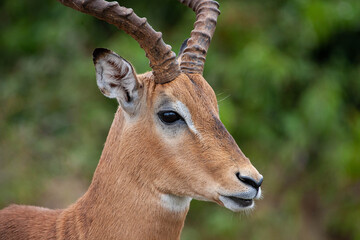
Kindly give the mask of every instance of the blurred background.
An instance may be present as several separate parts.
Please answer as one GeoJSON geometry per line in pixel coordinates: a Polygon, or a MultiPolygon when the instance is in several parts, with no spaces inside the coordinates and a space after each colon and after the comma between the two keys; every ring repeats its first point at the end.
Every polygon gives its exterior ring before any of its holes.
{"type": "MultiPolygon", "coordinates": [[[[332,239],[337,240],[360,239],[360,0],[220,0],[222,11],[207,58],[204,75],[217,94],[222,120],[243,151],[265,178],[263,187],[264,197],[252,212],[235,214],[212,203],[193,201],[182,236],[182,240],[223,239],[332,239]]],[[[68,8],[55,1],[22,1],[2,0],[0,4],[0,178],[0,209],[11,203],[40,205],[53,208],[63,208],[73,202],[86,191],[99,158],[117,106],[116,101],[104,98],[96,86],[92,55],[93,48],[100,47],[112,49],[131,62],[139,73],[150,70],[144,52],[133,39],[113,26],[68,8]]],[[[183,40],[189,37],[195,17],[193,12],[174,0],[120,1],[121,5],[134,8],[138,16],[146,16],[155,29],[163,32],[163,38],[177,52],[183,40]]]]}

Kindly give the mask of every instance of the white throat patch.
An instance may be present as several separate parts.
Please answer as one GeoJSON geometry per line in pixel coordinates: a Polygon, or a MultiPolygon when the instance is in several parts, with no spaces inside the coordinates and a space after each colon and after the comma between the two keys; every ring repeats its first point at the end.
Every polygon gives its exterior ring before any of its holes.
{"type": "Polygon", "coordinates": [[[165,208],[171,211],[176,212],[180,212],[184,211],[189,208],[191,199],[193,198],[187,197],[181,197],[169,194],[161,194],[161,205],[165,208]]]}

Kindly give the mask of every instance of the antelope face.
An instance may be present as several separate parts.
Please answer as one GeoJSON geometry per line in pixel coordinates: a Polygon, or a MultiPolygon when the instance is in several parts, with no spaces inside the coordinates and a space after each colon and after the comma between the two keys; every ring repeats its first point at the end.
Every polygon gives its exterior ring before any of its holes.
{"type": "Polygon", "coordinates": [[[152,169],[153,175],[153,183],[159,191],[170,196],[189,197],[201,200],[212,201],[224,206],[233,211],[237,211],[254,206],[254,199],[261,197],[261,189],[262,177],[239,148],[220,120],[216,97],[212,89],[200,74],[181,74],[174,80],[165,84],[156,84],[152,73],[136,76],[132,66],[126,61],[111,51],[103,49],[97,49],[94,53],[94,60],[96,68],[98,86],[104,95],[117,99],[126,114],[125,118],[128,123],[127,130],[134,133],[134,138],[147,137],[151,143],[148,150],[153,152],[151,159],[151,166],[157,166],[152,169]]]}
{"type": "Polygon", "coordinates": [[[196,199],[214,201],[234,211],[240,210],[244,208],[251,208],[254,204],[252,200],[261,196],[260,186],[263,178],[252,165],[249,160],[241,151],[220,120],[216,97],[212,89],[200,74],[189,75],[181,74],[176,80],[164,85],[156,85],[153,95],[153,103],[152,112],[156,129],[157,137],[162,143],[165,159],[160,160],[167,163],[173,167],[165,167],[163,175],[167,175],[167,184],[161,182],[161,186],[169,193],[181,196],[189,196],[196,199]]]}

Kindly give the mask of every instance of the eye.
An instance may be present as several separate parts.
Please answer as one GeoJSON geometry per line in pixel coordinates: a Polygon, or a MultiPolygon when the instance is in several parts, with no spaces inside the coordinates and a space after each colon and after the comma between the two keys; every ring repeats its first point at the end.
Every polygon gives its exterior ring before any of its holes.
{"type": "Polygon", "coordinates": [[[160,120],[166,124],[171,124],[179,120],[182,120],[183,122],[183,118],[177,113],[173,111],[162,111],[158,113],[160,120]]]}

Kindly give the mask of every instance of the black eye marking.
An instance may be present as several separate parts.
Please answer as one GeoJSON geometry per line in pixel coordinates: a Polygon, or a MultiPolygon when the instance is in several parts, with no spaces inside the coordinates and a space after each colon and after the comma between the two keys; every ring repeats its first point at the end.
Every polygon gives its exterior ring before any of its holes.
{"type": "Polygon", "coordinates": [[[168,124],[172,124],[180,120],[180,121],[184,121],[184,119],[177,113],[173,111],[160,111],[158,114],[158,116],[163,123],[168,124]]]}

